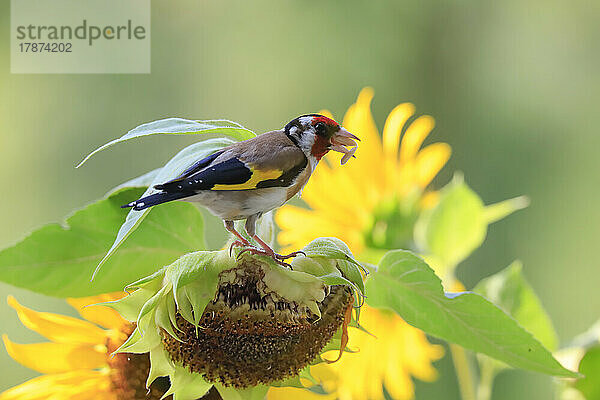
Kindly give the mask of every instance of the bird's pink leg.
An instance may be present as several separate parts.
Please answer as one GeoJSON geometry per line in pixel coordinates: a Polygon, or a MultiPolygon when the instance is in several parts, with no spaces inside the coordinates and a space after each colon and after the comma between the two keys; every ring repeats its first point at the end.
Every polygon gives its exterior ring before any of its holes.
{"type": "Polygon", "coordinates": [[[231,245],[229,249],[229,253],[231,257],[232,248],[236,247],[251,247],[252,245],[235,229],[233,221],[225,221],[225,226],[226,230],[233,234],[237,239],[231,245]]]}

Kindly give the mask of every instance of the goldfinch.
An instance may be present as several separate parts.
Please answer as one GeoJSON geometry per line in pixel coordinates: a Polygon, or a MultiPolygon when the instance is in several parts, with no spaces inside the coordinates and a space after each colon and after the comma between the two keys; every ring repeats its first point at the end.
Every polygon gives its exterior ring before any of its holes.
{"type": "Polygon", "coordinates": [[[262,214],[281,206],[302,190],[322,157],[331,150],[344,153],[340,163],[344,164],[355,154],[358,138],[344,129],[334,120],[318,114],[307,114],[290,121],[283,129],[264,133],[251,139],[233,144],[195,163],[175,179],[155,186],[160,192],[139,199],[123,206],[141,210],[163,203],[178,200],[197,202],[224,221],[225,228],[238,239],[231,246],[242,246],[252,253],[271,256],[278,264],[289,265],[281,261],[299,254],[279,255],[256,234],[256,223],[262,214]],[[262,249],[254,248],[234,227],[234,220],[245,220],[246,233],[259,244],[262,249]]]}

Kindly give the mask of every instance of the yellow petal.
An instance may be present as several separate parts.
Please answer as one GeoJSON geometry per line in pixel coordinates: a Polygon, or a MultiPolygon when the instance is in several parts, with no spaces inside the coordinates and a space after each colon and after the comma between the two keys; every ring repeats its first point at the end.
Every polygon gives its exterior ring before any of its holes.
{"type": "Polygon", "coordinates": [[[430,364],[441,356],[442,349],[438,346],[430,344],[422,332],[410,326],[395,314],[371,308],[365,305],[361,313],[361,323],[374,337],[356,329],[352,329],[350,333],[350,346],[359,349],[359,353],[345,354],[339,362],[326,366],[336,372],[335,385],[339,399],[383,399],[381,387],[384,383],[390,392],[398,399],[409,399],[413,397],[413,385],[411,377],[430,378],[435,375],[435,371],[430,364]]]}
{"type": "Polygon", "coordinates": [[[87,320],[108,329],[119,329],[128,322],[120,316],[118,312],[108,307],[96,304],[100,303],[118,300],[123,297],[126,293],[122,292],[106,294],[80,298],[68,298],[67,302],[78,311],[81,316],[87,320]]]}
{"type": "Polygon", "coordinates": [[[436,143],[425,147],[418,153],[415,160],[416,172],[416,183],[423,188],[429,184],[447,162],[451,154],[451,149],[449,145],[445,143],[436,143]]]}
{"type": "MultiPolygon", "coordinates": [[[[306,187],[311,196],[321,196],[336,200],[336,204],[342,203],[345,205],[344,209],[351,207],[353,212],[364,216],[369,214],[368,205],[369,199],[368,193],[371,189],[371,186],[367,184],[361,184],[359,179],[352,174],[353,169],[333,163],[331,167],[327,165],[319,165],[311,177],[306,187]]],[[[335,207],[331,205],[325,209],[331,212],[335,211],[335,207]]],[[[312,208],[315,208],[305,199],[312,208]]]]}
{"type": "Polygon", "coordinates": [[[69,385],[64,388],[64,395],[56,395],[49,400],[60,400],[67,398],[70,400],[87,400],[91,399],[98,400],[122,400],[116,398],[116,395],[113,391],[112,385],[110,381],[104,377],[100,376],[94,379],[88,379],[75,385],[69,385]]]}
{"type": "Polygon", "coordinates": [[[8,353],[14,360],[23,365],[38,372],[48,374],[65,372],[80,369],[93,369],[101,367],[105,365],[107,361],[107,355],[106,348],[102,346],[93,346],[82,344],[56,343],[16,344],[8,339],[7,335],[3,335],[4,344],[8,353]]]}
{"type": "Polygon", "coordinates": [[[318,113],[326,117],[334,120],[335,122],[335,119],[333,115],[330,111],[326,109],[323,109],[318,112],[318,113]]]}
{"type": "Polygon", "coordinates": [[[368,87],[364,87],[358,95],[356,103],[351,106],[347,111],[343,119],[343,126],[352,133],[359,137],[362,141],[366,142],[368,147],[374,147],[381,148],[380,140],[374,120],[370,110],[371,102],[374,96],[374,92],[372,88],[368,87]]]}
{"type": "Polygon", "coordinates": [[[73,393],[76,389],[81,395],[82,389],[87,396],[78,398],[101,400],[117,400],[115,396],[110,394],[110,380],[104,371],[81,370],[58,374],[44,375],[30,380],[22,384],[12,388],[0,394],[0,400],[74,400],[77,393],[73,393]]]}
{"type": "Polygon", "coordinates": [[[437,191],[430,191],[432,192],[427,192],[421,197],[419,205],[422,210],[427,210],[432,208],[436,206],[439,201],[439,192],[437,191]]]}
{"type": "Polygon", "coordinates": [[[398,165],[398,155],[399,143],[402,129],[408,119],[414,114],[415,108],[413,104],[409,103],[403,103],[394,108],[387,117],[383,132],[383,147],[384,155],[383,166],[384,170],[379,173],[385,173],[385,185],[386,191],[385,195],[390,195],[398,185],[400,175],[400,171],[398,165]]]}
{"type": "Polygon", "coordinates": [[[55,342],[68,343],[85,343],[95,345],[104,343],[107,336],[107,332],[91,323],[74,318],[51,313],[41,312],[34,311],[19,304],[14,297],[8,296],[8,304],[16,310],[19,318],[24,325],[30,329],[55,342]]]}
{"type": "Polygon", "coordinates": [[[415,112],[415,108],[413,104],[409,103],[402,103],[394,108],[389,114],[386,120],[383,131],[383,149],[386,156],[394,160],[397,159],[399,143],[402,128],[406,122],[415,112]]]}
{"type": "Polygon", "coordinates": [[[354,253],[361,250],[363,245],[361,232],[355,229],[351,220],[345,226],[329,219],[327,214],[320,212],[313,211],[289,205],[286,205],[278,210],[275,216],[275,220],[281,231],[278,236],[278,242],[283,246],[289,246],[298,249],[304,246],[315,238],[321,236],[335,236],[346,242],[354,253]]]}
{"type": "Polygon", "coordinates": [[[369,215],[362,202],[363,194],[358,188],[356,183],[351,182],[343,168],[334,170],[326,165],[319,165],[306,186],[302,195],[303,200],[309,205],[311,209],[327,213],[332,220],[337,220],[343,224],[349,220],[354,221],[356,226],[363,226],[368,219],[369,215]]]}
{"type": "Polygon", "coordinates": [[[335,393],[328,395],[322,395],[313,393],[306,389],[295,388],[291,387],[285,387],[279,388],[275,387],[271,387],[268,392],[267,396],[267,400],[332,400],[336,399],[335,393]]]}
{"type": "Polygon", "coordinates": [[[278,237],[279,243],[283,245],[293,245],[301,248],[316,237],[321,236],[336,236],[343,233],[342,229],[334,223],[325,218],[320,218],[316,212],[312,212],[308,210],[292,206],[287,206],[277,211],[275,218],[276,222],[282,229],[278,237]]]}
{"type": "Polygon", "coordinates": [[[427,137],[434,127],[435,123],[434,119],[430,116],[425,115],[418,118],[413,122],[410,125],[407,129],[402,139],[400,150],[400,163],[408,162],[415,157],[425,138],[427,137]]]}
{"type": "Polygon", "coordinates": [[[410,160],[407,162],[402,163],[398,170],[395,185],[396,194],[401,198],[409,195],[415,190],[416,186],[416,177],[418,174],[414,160],[410,160]]]}
{"type": "Polygon", "coordinates": [[[364,88],[358,96],[356,103],[349,107],[343,119],[343,126],[361,139],[355,154],[356,158],[351,159],[343,168],[348,168],[348,172],[356,182],[360,182],[364,184],[368,184],[370,190],[366,192],[368,203],[372,205],[380,200],[380,193],[384,190],[385,180],[384,175],[373,168],[381,163],[383,153],[381,142],[370,108],[370,104],[373,97],[374,93],[372,88],[364,88]]]}

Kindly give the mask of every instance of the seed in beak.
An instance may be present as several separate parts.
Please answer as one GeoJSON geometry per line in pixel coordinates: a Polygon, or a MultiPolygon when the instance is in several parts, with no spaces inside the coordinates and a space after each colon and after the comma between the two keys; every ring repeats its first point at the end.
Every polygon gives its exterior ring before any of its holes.
{"type": "Polygon", "coordinates": [[[344,155],[341,160],[342,165],[346,163],[354,154],[357,148],[357,144],[355,140],[360,140],[360,139],[343,128],[340,128],[334,135],[331,139],[331,150],[343,153],[344,155]],[[351,150],[343,146],[352,146],[351,150]]]}
{"type": "Polygon", "coordinates": [[[353,148],[347,151],[344,155],[341,160],[341,164],[343,165],[352,157],[354,157],[354,154],[357,148],[358,147],[353,147],[353,148]]]}

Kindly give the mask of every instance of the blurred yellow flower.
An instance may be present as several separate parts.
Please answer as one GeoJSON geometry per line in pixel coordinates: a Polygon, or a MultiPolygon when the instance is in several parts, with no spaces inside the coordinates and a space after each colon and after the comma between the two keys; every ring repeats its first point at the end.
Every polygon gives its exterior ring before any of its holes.
{"type": "Polygon", "coordinates": [[[125,354],[111,355],[113,351],[122,344],[133,329],[130,323],[119,316],[117,312],[104,306],[87,306],[102,302],[117,300],[123,294],[106,294],[98,296],[66,300],[88,321],[51,313],[34,311],[21,305],[10,295],[8,299],[9,305],[15,309],[21,322],[28,328],[47,338],[50,342],[30,344],[16,344],[3,335],[3,340],[8,354],[19,363],[44,375],[42,375],[10,389],[0,394],[0,400],[40,400],[44,399],[71,400],[79,399],[116,400],[127,398],[137,398],[141,392],[146,399],[159,399],[168,387],[168,381],[165,388],[153,387],[149,391],[144,387],[149,367],[148,355],[125,354]]]}
{"type": "MultiPolygon", "coordinates": [[[[399,248],[393,245],[398,236],[411,238],[416,207],[429,207],[434,205],[437,197],[435,192],[423,194],[425,188],[447,162],[452,151],[447,143],[433,143],[421,149],[422,143],[434,127],[434,119],[429,116],[420,116],[407,126],[404,134],[400,140],[402,129],[416,110],[411,103],[400,104],[391,111],[384,125],[382,142],[369,107],[374,93],[370,87],[361,91],[355,104],[350,107],[344,116],[342,125],[361,139],[355,158],[342,167],[338,162],[333,162],[331,153],[325,157],[328,162],[316,169],[303,191],[302,198],[309,205],[310,210],[286,204],[276,212],[276,222],[282,230],[278,237],[279,243],[288,249],[301,248],[317,235],[338,237],[347,243],[356,254],[360,254],[365,247],[386,248],[399,248]]],[[[331,117],[331,113],[324,111],[322,113],[331,117]]]]}
{"type": "MultiPolygon", "coordinates": [[[[412,327],[393,313],[364,306],[361,310],[361,324],[367,328],[371,335],[357,329],[349,330],[349,344],[357,353],[346,353],[338,362],[330,364],[320,364],[310,369],[315,380],[322,382],[325,391],[332,392],[329,396],[316,395],[302,389],[282,388],[271,388],[268,395],[268,400],[325,399],[351,400],[356,399],[383,399],[382,383],[393,399],[412,399],[414,392],[414,386],[411,380],[411,375],[426,382],[437,378],[437,372],[431,365],[431,361],[442,357],[443,351],[441,346],[430,344],[422,332],[412,327]]],[[[328,359],[335,359],[333,353],[328,359]]]]}
{"type": "MultiPolygon", "coordinates": [[[[452,150],[447,143],[434,143],[421,148],[423,142],[435,125],[431,116],[420,116],[406,126],[415,109],[411,103],[400,104],[391,111],[384,126],[382,140],[379,135],[370,108],[373,92],[372,88],[364,88],[344,117],[342,125],[361,139],[355,158],[343,166],[329,158],[327,164],[317,167],[303,193],[303,199],[311,209],[287,205],[277,211],[275,219],[281,230],[277,240],[288,249],[301,248],[316,236],[335,236],[345,241],[359,258],[373,260],[368,253],[373,249],[409,248],[412,243],[413,227],[420,210],[434,206],[437,201],[437,192],[424,192],[427,186],[449,159],[452,150]]],[[[353,354],[346,353],[337,363],[312,367],[311,371],[331,394],[330,398],[343,400],[358,399],[384,399],[382,385],[396,399],[410,399],[415,395],[411,376],[427,381],[436,379],[436,372],[431,363],[444,355],[442,348],[428,342],[423,332],[412,327],[394,314],[364,306],[361,312],[361,323],[373,336],[356,329],[350,331],[350,346],[360,351],[353,354]]],[[[269,400],[323,398],[300,389],[274,388],[269,391],[269,400]]]]}

